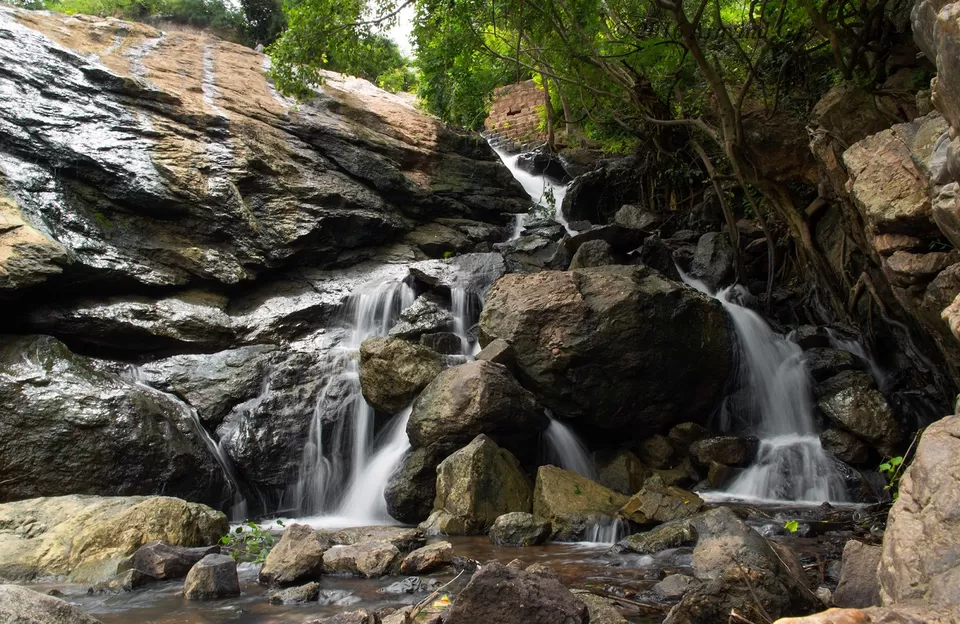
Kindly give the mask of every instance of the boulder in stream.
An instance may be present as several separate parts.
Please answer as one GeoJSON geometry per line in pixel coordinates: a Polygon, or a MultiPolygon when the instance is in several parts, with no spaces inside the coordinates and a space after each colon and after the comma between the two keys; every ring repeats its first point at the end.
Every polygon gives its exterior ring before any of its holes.
{"type": "Polygon", "coordinates": [[[536,519],[532,514],[524,512],[510,512],[497,517],[489,531],[489,538],[492,543],[499,546],[526,547],[539,545],[546,541],[551,535],[551,527],[549,522],[536,519]]]}
{"type": "Polygon", "coordinates": [[[96,583],[114,576],[121,565],[128,565],[128,557],[145,544],[159,540],[174,545],[197,547],[216,543],[229,530],[225,515],[206,506],[168,497],[103,497],[74,495],[33,499],[0,505],[0,526],[8,529],[0,532],[0,579],[27,581],[44,576],[61,576],[78,583],[96,583]]]}
{"type": "Polygon", "coordinates": [[[323,555],[323,571],[328,574],[357,575],[367,578],[374,578],[386,575],[392,571],[400,556],[400,552],[396,546],[386,541],[365,541],[350,545],[336,545],[325,551],[323,555]]]}
{"type": "Polygon", "coordinates": [[[195,564],[209,554],[220,554],[220,546],[189,548],[178,546],[174,546],[161,541],[152,541],[140,547],[129,560],[120,566],[120,571],[129,568],[162,580],[183,578],[195,564]]]}
{"type": "Polygon", "coordinates": [[[454,555],[453,547],[450,542],[440,541],[428,545],[413,551],[404,558],[399,566],[400,573],[413,575],[424,574],[451,563],[454,555]]]}
{"type": "Polygon", "coordinates": [[[654,475],[644,483],[644,487],[627,502],[620,511],[620,514],[638,524],[646,524],[667,522],[691,517],[701,510],[704,504],[703,500],[695,494],[674,486],[666,486],[660,476],[654,475]]]}
{"type": "Polygon", "coordinates": [[[584,538],[585,533],[596,524],[615,518],[620,510],[628,501],[627,497],[603,486],[575,472],[548,465],[538,469],[533,498],[533,514],[536,518],[551,523],[553,538],[559,541],[576,541],[584,538]]]}
{"type": "Polygon", "coordinates": [[[462,590],[444,616],[444,624],[474,624],[481,622],[504,624],[588,624],[590,620],[588,607],[557,580],[512,569],[498,563],[490,563],[475,572],[467,586],[462,590]]]}
{"type": "Polygon", "coordinates": [[[186,599],[191,600],[216,599],[237,596],[240,592],[236,561],[229,556],[220,554],[212,554],[205,557],[192,567],[185,580],[183,594],[186,599]]]}
{"type": "Polygon", "coordinates": [[[496,445],[488,436],[481,434],[464,448],[454,453],[441,462],[437,468],[436,497],[434,509],[430,516],[421,526],[426,532],[450,535],[477,535],[486,533],[497,518],[503,514],[511,512],[525,512],[531,509],[531,487],[518,462],[512,454],[496,445]]]}
{"type": "Polygon", "coordinates": [[[513,346],[518,377],[557,415],[581,420],[584,424],[618,432],[633,439],[646,437],[670,424],[706,416],[720,398],[730,370],[732,349],[725,313],[718,302],[684,285],[669,280],[646,266],[609,266],[561,272],[548,271],[530,275],[508,274],[496,282],[487,297],[480,321],[481,345],[502,338],[513,346]]]}
{"type": "Polygon", "coordinates": [[[442,359],[439,354],[423,346],[398,338],[370,338],[362,343],[360,350],[359,376],[364,398],[378,410],[391,414],[398,412],[408,406],[421,390],[437,377],[443,369],[442,359]]]}
{"type": "Polygon", "coordinates": [[[317,531],[306,525],[292,524],[287,526],[280,540],[269,553],[259,573],[259,583],[287,585],[318,578],[323,571],[323,553],[334,544],[331,535],[325,531],[317,531]]]}

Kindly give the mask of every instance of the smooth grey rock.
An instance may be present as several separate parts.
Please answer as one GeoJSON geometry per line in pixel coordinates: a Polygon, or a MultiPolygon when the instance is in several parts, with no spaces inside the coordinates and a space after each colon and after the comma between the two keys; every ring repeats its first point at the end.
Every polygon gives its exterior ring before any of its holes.
{"type": "Polygon", "coordinates": [[[240,594],[240,590],[236,563],[230,556],[219,554],[211,554],[206,556],[191,568],[184,582],[184,597],[189,600],[214,599],[236,596],[240,594]]]}
{"type": "Polygon", "coordinates": [[[673,574],[665,578],[654,586],[653,590],[660,599],[667,601],[673,601],[681,599],[685,593],[700,585],[700,581],[693,577],[681,574],[673,574]]]}
{"type": "Polygon", "coordinates": [[[833,593],[833,606],[844,608],[863,608],[880,605],[880,583],[877,577],[877,569],[880,562],[882,548],[877,545],[870,545],[854,540],[849,540],[844,547],[841,574],[839,582],[833,593]]]}
{"type": "Polygon", "coordinates": [[[497,517],[488,533],[491,543],[500,546],[525,547],[540,545],[551,536],[551,527],[549,522],[538,520],[530,513],[524,512],[510,512],[497,517]]]}
{"type": "Polygon", "coordinates": [[[267,584],[287,585],[318,578],[323,570],[323,553],[333,545],[333,539],[327,531],[317,531],[306,525],[292,524],[287,526],[279,541],[268,554],[259,574],[259,582],[267,584]]]}
{"type": "Polygon", "coordinates": [[[100,624],[100,621],[88,615],[61,599],[46,595],[40,593],[19,585],[0,585],[0,621],[11,624],[100,624]]]}
{"type": "Polygon", "coordinates": [[[183,578],[195,564],[209,554],[220,554],[219,546],[192,548],[171,545],[160,541],[154,541],[143,545],[135,552],[128,563],[120,568],[128,566],[133,569],[161,580],[183,578]]]}

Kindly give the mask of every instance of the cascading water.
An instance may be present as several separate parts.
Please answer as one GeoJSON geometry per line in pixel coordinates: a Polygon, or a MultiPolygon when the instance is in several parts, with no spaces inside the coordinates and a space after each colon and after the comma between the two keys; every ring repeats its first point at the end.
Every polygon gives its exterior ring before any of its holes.
{"type": "Polygon", "coordinates": [[[544,434],[544,463],[552,464],[564,469],[573,471],[592,480],[597,478],[595,465],[585,445],[576,435],[572,429],[555,418],[550,411],[546,410],[546,414],[549,419],[549,425],[544,434]]]}
{"type": "Polygon", "coordinates": [[[826,328],[827,333],[831,346],[838,349],[847,351],[856,356],[868,364],[869,370],[877,385],[880,389],[884,389],[886,385],[886,375],[882,369],[875,360],[864,348],[862,344],[855,340],[847,339],[831,328],[826,328]]]}
{"type": "MultiPolygon", "coordinates": [[[[799,346],[772,331],[760,315],[738,303],[739,298],[749,294],[741,287],[733,286],[720,291],[715,295],[730,316],[737,334],[741,351],[739,377],[742,395],[739,406],[752,422],[761,443],[753,464],[742,472],[721,496],[744,500],[775,502],[801,502],[816,503],[846,500],[846,491],[843,480],[833,460],[822,447],[813,417],[810,381],[799,346]]],[[[713,297],[702,283],[681,274],[686,283],[713,297]]]]}
{"type": "MultiPolygon", "coordinates": [[[[568,234],[572,236],[576,234],[564,217],[561,208],[567,189],[566,184],[559,184],[554,182],[546,176],[537,176],[524,171],[517,167],[517,162],[521,154],[510,155],[494,146],[494,150],[514,177],[523,187],[525,191],[538,206],[550,212],[548,216],[564,227],[568,234]]],[[[517,214],[511,241],[519,238],[529,214],[517,214]]]]}
{"type": "Polygon", "coordinates": [[[248,510],[232,460],[222,447],[219,441],[213,438],[203,425],[195,408],[186,403],[174,394],[155,388],[144,381],[140,369],[132,364],[123,373],[124,378],[144,390],[173,405],[187,417],[194,431],[202,441],[223,472],[233,495],[233,502],[229,511],[229,518],[233,521],[242,521],[248,519],[248,510]]]}
{"type": "Polygon", "coordinates": [[[314,515],[336,509],[344,495],[343,484],[357,481],[357,474],[364,469],[373,447],[374,411],[362,396],[357,359],[358,348],[366,338],[386,335],[397,320],[400,311],[414,302],[415,293],[403,280],[389,280],[363,286],[349,297],[344,307],[344,315],[348,320],[348,333],[343,342],[332,349],[329,361],[319,373],[326,381],[313,412],[307,445],[304,451],[296,493],[297,508],[303,513],[314,515]],[[330,440],[324,441],[324,423],[334,423],[330,440]]]}

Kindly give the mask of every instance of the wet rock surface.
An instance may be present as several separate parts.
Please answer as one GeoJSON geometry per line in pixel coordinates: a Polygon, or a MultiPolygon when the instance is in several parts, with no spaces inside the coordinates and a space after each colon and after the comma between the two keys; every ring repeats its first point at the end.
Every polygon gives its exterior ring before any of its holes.
{"type": "Polygon", "coordinates": [[[73,495],[69,496],[33,499],[0,505],[0,579],[26,581],[45,576],[64,576],[76,582],[97,582],[112,577],[121,565],[143,545],[155,541],[162,541],[175,546],[197,547],[216,543],[228,528],[225,515],[206,506],[168,497],[105,497],[73,495]]]}
{"type": "Polygon", "coordinates": [[[206,556],[191,568],[184,582],[184,597],[189,600],[199,600],[225,598],[241,594],[237,572],[237,564],[230,556],[219,554],[212,554],[206,556]]]}
{"type": "Polygon", "coordinates": [[[694,290],[669,281],[648,268],[615,266],[563,272],[544,272],[529,276],[507,275],[496,283],[487,298],[480,322],[482,345],[501,337],[514,347],[519,378],[537,393],[539,400],[559,415],[580,419],[587,424],[628,434],[685,420],[715,404],[730,364],[731,346],[721,306],[694,290]],[[669,390],[681,386],[689,389],[682,397],[669,390]]]}
{"type": "Polygon", "coordinates": [[[524,512],[510,512],[497,517],[490,529],[489,534],[490,541],[497,545],[522,547],[539,545],[547,540],[551,534],[551,527],[549,522],[536,519],[532,514],[524,512]]]}
{"type": "Polygon", "coordinates": [[[269,553],[259,573],[260,583],[288,585],[319,577],[323,569],[323,553],[333,545],[333,540],[329,533],[315,530],[308,526],[299,524],[291,524],[285,530],[279,541],[269,553]]]}
{"type": "Polygon", "coordinates": [[[627,501],[627,497],[602,486],[574,472],[548,465],[540,467],[538,471],[533,496],[533,514],[537,519],[549,522],[552,529],[552,538],[559,541],[575,541],[583,539],[586,531],[598,523],[614,518],[627,501]]]}
{"type": "Polygon", "coordinates": [[[101,624],[98,620],[56,597],[48,596],[21,586],[13,585],[0,585],[0,617],[6,622],[15,622],[19,624],[101,624]]]}

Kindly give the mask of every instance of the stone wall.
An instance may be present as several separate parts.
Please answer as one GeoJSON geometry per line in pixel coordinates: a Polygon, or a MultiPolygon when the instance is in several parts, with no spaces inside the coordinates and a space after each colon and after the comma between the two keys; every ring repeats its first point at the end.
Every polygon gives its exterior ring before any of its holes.
{"type": "Polygon", "coordinates": [[[540,121],[539,107],[543,105],[543,91],[531,80],[501,87],[495,90],[494,97],[485,125],[486,132],[494,137],[494,143],[510,150],[519,150],[525,145],[530,147],[546,142],[546,135],[539,131],[540,121]]]}

